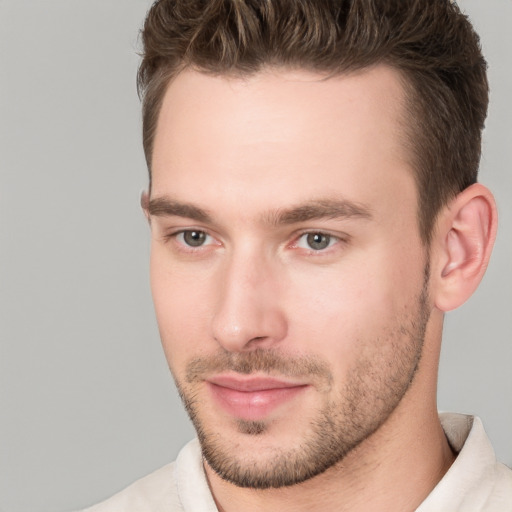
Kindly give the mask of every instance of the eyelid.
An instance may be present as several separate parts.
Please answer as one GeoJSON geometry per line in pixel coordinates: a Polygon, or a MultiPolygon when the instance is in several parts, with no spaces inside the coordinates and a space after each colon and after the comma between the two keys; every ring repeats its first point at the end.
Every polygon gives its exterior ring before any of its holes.
{"type": "Polygon", "coordinates": [[[320,229],[306,229],[298,232],[294,237],[289,247],[305,251],[313,255],[320,255],[325,254],[334,250],[337,246],[341,244],[348,243],[350,239],[349,235],[342,233],[334,233],[328,230],[320,229]],[[298,245],[300,240],[305,236],[309,235],[311,234],[317,234],[325,236],[335,240],[335,243],[330,244],[329,246],[323,249],[319,249],[317,250],[310,248],[299,247],[298,245]]]}
{"type": "Polygon", "coordinates": [[[187,252],[194,252],[204,250],[212,246],[219,246],[222,244],[218,241],[217,237],[210,233],[207,229],[195,227],[194,226],[185,228],[181,227],[170,230],[163,234],[164,243],[173,242],[177,246],[179,250],[187,252]],[[186,233],[194,231],[204,233],[209,241],[199,246],[193,246],[186,244],[183,240],[179,240],[180,235],[182,236],[186,233]]]}
{"type": "MultiPolygon", "coordinates": [[[[308,252],[312,255],[321,255],[334,251],[337,246],[345,244],[349,242],[351,237],[347,234],[338,232],[335,233],[327,229],[301,229],[292,234],[292,241],[286,244],[288,248],[295,249],[308,252]],[[335,241],[325,248],[316,250],[311,248],[299,247],[298,245],[301,238],[311,234],[319,234],[328,237],[335,241]]],[[[167,230],[161,235],[164,243],[174,241],[174,245],[180,250],[186,252],[196,252],[217,246],[218,247],[223,245],[218,235],[203,227],[189,226],[183,227],[182,226],[167,230]],[[202,245],[196,247],[188,245],[182,241],[178,241],[178,236],[190,231],[196,231],[204,233],[208,238],[208,242],[202,245]]]]}
{"type": "Polygon", "coordinates": [[[203,231],[197,230],[183,230],[175,235],[175,238],[180,240],[185,246],[193,248],[197,248],[207,246],[212,244],[207,242],[213,238],[209,234],[203,231]],[[187,243],[185,238],[187,234],[192,234],[192,233],[196,234],[200,234],[204,235],[204,242],[199,245],[191,245],[187,243]]]}

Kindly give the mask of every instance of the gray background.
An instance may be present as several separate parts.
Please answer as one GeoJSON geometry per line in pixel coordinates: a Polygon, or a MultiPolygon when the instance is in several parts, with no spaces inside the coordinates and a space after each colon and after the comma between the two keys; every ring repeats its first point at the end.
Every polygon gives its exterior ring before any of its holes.
{"type": "MultiPolygon", "coordinates": [[[[146,186],[146,171],[139,138],[140,114],[135,88],[137,34],[150,0],[0,0],[0,510],[4,512],[62,511],[82,507],[102,499],[174,458],[180,446],[194,434],[177,399],[160,347],[148,286],[148,232],[138,205],[140,191],[146,186]]],[[[460,2],[478,29],[490,66],[492,101],[485,136],[481,180],[495,191],[500,211],[500,231],[493,260],[481,288],[467,304],[447,317],[440,375],[440,409],[480,414],[501,460],[512,465],[512,208],[512,71],[510,67],[512,0],[467,0],[460,2]]]]}

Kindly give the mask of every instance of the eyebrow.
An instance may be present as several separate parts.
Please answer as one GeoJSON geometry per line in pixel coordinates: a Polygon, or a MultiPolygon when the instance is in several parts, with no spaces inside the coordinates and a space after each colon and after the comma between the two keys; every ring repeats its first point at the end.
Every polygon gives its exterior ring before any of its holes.
{"type": "Polygon", "coordinates": [[[265,220],[269,223],[275,225],[288,225],[312,220],[329,219],[354,218],[372,219],[371,209],[366,205],[354,202],[344,199],[322,199],[309,201],[291,208],[281,209],[268,213],[265,220]]]}
{"type": "MultiPolygon", "coordinates": [[[[263,223],[276,226],[293,224],[312,220],[350,218],[372,219],[371,209],[366,205],[343,199],[321,199],[319,200],[311,200],[289,208],[271,210],[262,216],[263,223]]],[[[159,217],[168,216],[175,216],[187,218],[200,222],[207,223],[213,223],[213,215],[207,210],[190,203],[184,203],[164,196],[151,199],[146,206],[150,215],[159,217]]]]}
{"type": "Polygon", "coordinates": [[[147,206],[147,209],[150,215],[159,217],[166,216],[175,216],[189,218],[201,222],[207,223],[212,222],[212,216],[208,211],[192,204],[179,202],[166,197],[159,197],[150,200],[147,206]]]}

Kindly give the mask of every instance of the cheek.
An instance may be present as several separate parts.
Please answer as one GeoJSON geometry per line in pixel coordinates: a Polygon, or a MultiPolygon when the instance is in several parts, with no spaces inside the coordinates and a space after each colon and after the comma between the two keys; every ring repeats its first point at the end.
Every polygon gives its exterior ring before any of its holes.
{"type": "MultiPolygon", "coordinates": [[[[335,372],[345,375],[363,356],[380,348],[376,345],[389,344],[400,327],[400,323],[411,311],[421,288],[423,276],[422,258],[420,253],[404,255],[395,243],[392,249],[383,243],[379,250],[354,252],[336,264],[326,266],[307,264],[281,266],[275,276],[273,295],[278,298],[275,304],[285,316],[288,327],[288,335],[282,346],[283,351],[296,352],[318,356],[330,364],[335,372]],[[412,267],[411,261],[418,263],[412,267]]],[[[163,248],[156,246],[151,253],[151,285],[159,329],[168,363],[176,374],[192,356],[207,355],[219,349],[211,334],[212,321],[223,276],[213,268],[199,265],[193,268],[171,261],[163,248]]]]}
{"type": "Polygon", "coordinates": [[[158,326],[162,343],[167,360],[173,370],[183,361],[190,357],[192,353],[196,354],[205,347],[205,338],[208,331],[208,320],[211,316],[209,305],[210,301],[205,285],[206,277],[191,271],[184,272],[179,265],[170,263],[164,251],[156,249],[151,252],[150,274],[152,294],[158,326]]]}
{"type": "Polygon", "coordinates": [[[290,301],[287,308],[290,315],[290,335],[302,344],[301,351],[317,353],[321,357],[345,371],[357,361],[359,355],[378,343],[391,343],[401,325],[410,314],[415,305],[422,286],[422,269],[418,263],[417,268],[402,266],[398,260],[381,255],[373,257],[355,258],[336,268],[322,269],[313,275],[289,276],[290,301]]]}
{"type": "Polygon", "coordinates": [[[289,287],[295,289],[294,298],[288,308],[290,324],[289,333],[293,343],[302,345],[301,351],[308,353],[313,353],[326,361],[331,365],[346,370],[355,356],[363,331],[367,336],[375,317],[369,314],[371,310],[375,310],[375,305],[379,300],[374,286],[369,292],[367,283],[350,279],[344,279],[341,275],[334,273],[325,279],[319,279],[317,275],[313,283],[303,283],[303,286],[289,287]]]}

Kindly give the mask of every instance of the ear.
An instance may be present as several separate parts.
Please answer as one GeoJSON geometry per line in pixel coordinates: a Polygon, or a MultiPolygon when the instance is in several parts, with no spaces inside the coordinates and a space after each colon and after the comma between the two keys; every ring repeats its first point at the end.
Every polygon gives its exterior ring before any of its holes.
{"type": "Polygon", "coordinates": [[[463,191],[443,209],[438,218],[433,242],[436,246],[432,252],[436,262],[431,268],[434,272],[435,283],[432,289],[435,306],[442,311],[450,311],[461,305],[471,296],[478,286],[485,272],[489,261],[496,235],[497,225],[497,213],[495,201],[491,192],[481,184],[474,184],[463,191]]]}
{"type": "Polygon", "coordinates": [[[149,192],[145,190],[143,190],[141,194],[140,200],[140,204],[144,214],[148,222],[150,222],[150,217],[148,207],[149,209],[149,192]]]}

